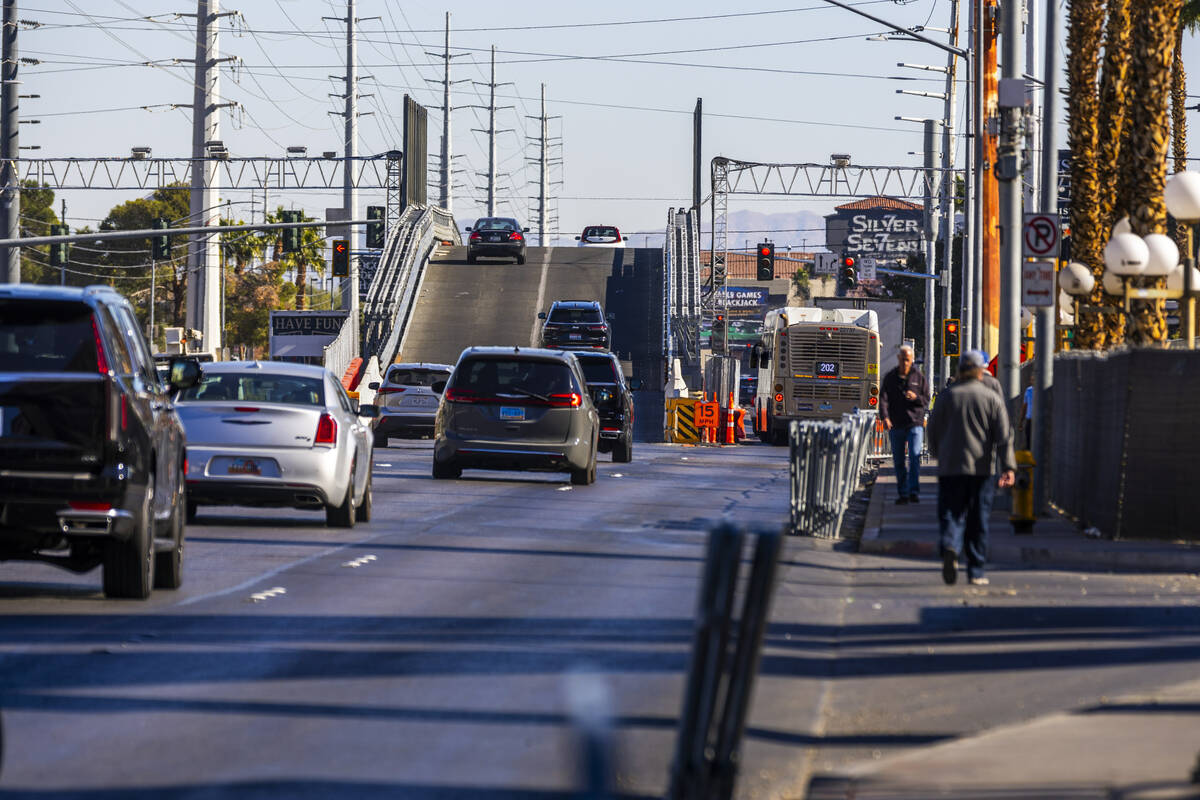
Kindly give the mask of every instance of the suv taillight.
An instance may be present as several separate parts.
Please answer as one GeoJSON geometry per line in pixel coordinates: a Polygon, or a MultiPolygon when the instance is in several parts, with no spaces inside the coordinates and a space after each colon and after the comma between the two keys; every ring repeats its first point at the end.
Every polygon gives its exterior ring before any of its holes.
{"type": "Polygon", "coordinates": [[[336,444],[337,428],[336,420],[329,413],[323,413],[319,420],[316,433],[314,440],[314,444],[327,444],[332,445],[336,444]]]}
{"type": "Polygon", "coordinates": [[[480,399],[475,392],[470,390],[449,388],[445,391],[444,397],[448,402],[457,403],[477,403],[480,399]]]}
{"type": "Polygon", "coordinates": [[[102,338],[95,316],[92,316],[92,323],[98,368],[99,373],[103,375],[107,375],[109,370],[107,362],[106,354],[102,338]]]}
{"type": "Polygon", "coordinates": [[[377,392],[378,395],[384,395],[398,393],[402,393],[407,389],[404,387],[396,387],[382,386],[377,392]]]}
{"type": "Polygon", "coordinates": [[[550,405],[556,407],[568,407],[572,408],[579,407],[582,403],[582,398],[580,394],[572,392],[570,393],[553,394],[549,396],[550,405]]]}

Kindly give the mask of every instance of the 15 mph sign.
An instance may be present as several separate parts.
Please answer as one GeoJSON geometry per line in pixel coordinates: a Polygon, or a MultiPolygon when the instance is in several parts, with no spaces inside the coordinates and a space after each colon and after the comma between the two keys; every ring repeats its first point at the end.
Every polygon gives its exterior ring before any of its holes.
{"type": "Polygon", "coordinates": [[[1055,214],[1025,214],[1023,229],[1023,257],[1028,258],[1057,258],[1059,249],[1060,239],[1059,219],[1055,214]]]}

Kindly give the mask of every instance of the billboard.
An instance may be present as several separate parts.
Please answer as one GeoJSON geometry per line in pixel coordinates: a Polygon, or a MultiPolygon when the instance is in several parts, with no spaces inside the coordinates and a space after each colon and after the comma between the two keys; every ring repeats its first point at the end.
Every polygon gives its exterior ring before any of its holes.
{"type": "Polygon", "coordinates": [[[308,311],[276,310],[270,312],[269,352],[272,358],[323,357],[325,347],[337,337],[347,316],[346,311],[308,311]]]}
{"type": "Polygon", "coordinates": [[[404,160],[402,176],[402,203],[404,207],[414,204],[421,205],[427,204],[428,137],[427,110],[408,95],[404,96],[403,130],[404,134],[404,160]]]}

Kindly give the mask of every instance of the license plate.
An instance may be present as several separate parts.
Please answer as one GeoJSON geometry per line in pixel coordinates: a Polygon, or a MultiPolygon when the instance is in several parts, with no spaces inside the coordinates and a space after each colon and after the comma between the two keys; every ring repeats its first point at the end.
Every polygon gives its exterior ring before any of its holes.
{"type": "Polygon", "coordinates": [[[572,333],[568,335],[569,340],[575,341],[582,339],[582,334],[572,333]]]}
{"type": "Polygon", "coordinates": [[[416,397],[412,399],[412,404],[415,406],[431,406],[436,405],[436,401],[432,398],[422,397],[416,397]]]}
{"type": "Polygon", "coordinates": [[[498,234],[493,234],[488,237],[489,241],[497,242],[502,240],[502,237],[498,234]]]}
{"type": "Polygon", "coordinates": [[[518,407],[500,406],[500,418],[504,420],[524,420],[525,416],[525,409],[522,407],[518,407]]]}
{"type": "Polygon", "coordinates": [[[233,475],[243,475],[262,476],[262,468],[256,460],[240,458],[231,460],[227,468],[227,473],[233,475]]]}

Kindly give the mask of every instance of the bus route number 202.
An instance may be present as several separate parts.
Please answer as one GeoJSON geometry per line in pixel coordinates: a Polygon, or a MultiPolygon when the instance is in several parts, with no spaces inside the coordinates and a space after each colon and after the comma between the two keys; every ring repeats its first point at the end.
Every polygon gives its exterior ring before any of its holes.
{"type": "Polygon", "coordinates": [[[839,374],[839,363],[836,361],[818,361],[815,365],[815,369],[816,377],[821,378],[836,378],[839,374]]]}

